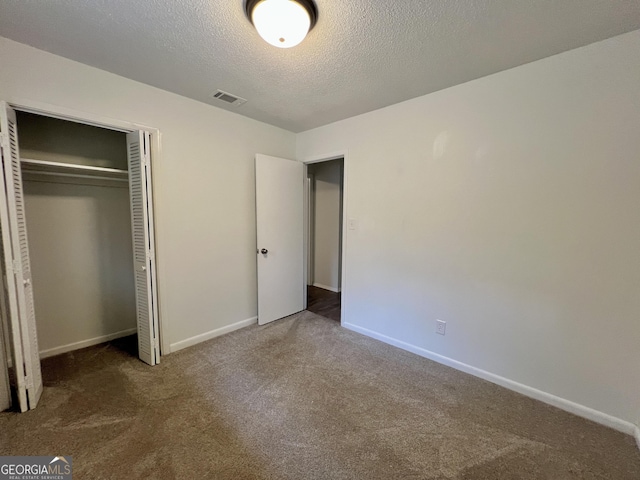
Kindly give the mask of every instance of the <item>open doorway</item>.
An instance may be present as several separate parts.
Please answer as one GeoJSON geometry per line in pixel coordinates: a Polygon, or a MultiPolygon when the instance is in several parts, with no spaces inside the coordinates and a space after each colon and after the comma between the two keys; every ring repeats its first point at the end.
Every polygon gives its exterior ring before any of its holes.
{"type": "Polygon", "coordinates": [[[330,319],[340,322],[341,318],[343,210],[344,182],[344,158],[338,158],[307,165],[306,191],[307,197],[307,263],[306,285],[307,291],[307,310],[330,319]]]}

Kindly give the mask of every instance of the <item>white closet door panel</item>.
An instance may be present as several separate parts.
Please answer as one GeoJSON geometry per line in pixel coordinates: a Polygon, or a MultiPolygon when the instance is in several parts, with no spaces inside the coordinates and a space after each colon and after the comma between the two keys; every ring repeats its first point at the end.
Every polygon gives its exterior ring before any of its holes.
{"type": "MultiPolygon", "coordinates": [[[[0,184],[0,228],[2,255],[0,255],[0,261],[2,272],[3,327],[4,333],[9,341],[9,355],[14,366],[23,365],[23,354],[18,309],[18,305],[15,278],[11,265],[13,265],[13,256],[8,224],[8,215],[4,175],[1,175],[0,184]]],[[[28,410],[27,394],[24,368],[15,368],[16,391],[19,407],[22,412],[28,410]]],[[[4,147],[0,151],[0,161],[4,167],[4,147]]]]}
{"type": "Polygon", "coordinates": [[[129,186],[130,190],[136,298],[138,341],[139,358],[146,363],[153,365],[159,363],[158,320],[155,268],[155,254],[154,250],[153,221],[149,144],[149,133],[140,131],[136,131],[127,135],[127,147],[129,166],[129,186]]]}
{"type": "Polygon", "coordinates": [[[9,409],[11,406],[11,394],[8,373],[7,356],[4,350],[3,327],[0,323],[0,412],[9,409]]]}
{"type": "Polygon", "coordinates": [[[0,287],[0,412],[10,408],[12,404],[11,394],[8,371],[8,357],[10,349],[8,342],[9,338],[9,331],[7,303],[7,298],[4,274],[5,270],[3,249],[2,246],[2,237],[0,233],[0,263],[2,268],[1,272],[2,280],[0,287]]]}
{"type": "Polygon", "coordinates": [[[3,247],[8,290],[8,296],[14,365],[16,373],[19,402],[22,411],[36,407],[43,390],[39,356],[32,286],[21,172],[18,144],[18,136],[15,112],[3,102],[0,108],[1,117],[0,122],[2,134],[2,164],[4,189],[1,196],[3,204],[0,208],[2,219],[3,247]],[[22,391],[26,389],[27,405],[22,391]]]}
{"type": "MultiPolygon", "coordinates": [[[[9,320],[9,313],[7,283],[5,274],[6,270],[4,260],[4,249],[2,240],[1,225],[0,226],[0,321],[2,325],[1,329],[4,333],[4,350],[8,360],[10,358],[12,350],[10,337],[9,320]]],[[[0,159],[2,154],[1,149],[0,148],[0,159]]],[[[4,191],[4,189],[0,189],[0,190],[4,191]]]]}
{"type": "Polygon", "coordinates": [[[142,132],[145,148],[146,161],[145,164],[145,181],[143,190],[146,195],[146,214],[148,258],[147,259],[147,280],[148,278],[147,292],[151,308],[154,344],[155,362],[156,364],[160,363],[160,358],[161,354],[160,347],[159,313],[157,289],[157,273],[155,260],[156,256],[155,251],[155,231],[153,201],[152,174],[151,173],[151,138],[149,132],[142,132]]]}

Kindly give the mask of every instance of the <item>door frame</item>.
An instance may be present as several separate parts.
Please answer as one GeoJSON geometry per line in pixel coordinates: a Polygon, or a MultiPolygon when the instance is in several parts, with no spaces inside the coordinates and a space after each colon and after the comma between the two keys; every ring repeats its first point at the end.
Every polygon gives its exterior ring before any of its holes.
{"type": "MultiPolygon", "coordinates": [[[[307,182],[308,170],[308,165],[323,162],[342,159],[343,163],[342,190],[342,224],[341,247],[341,314],[340,319],[341,327],[348,323],[346,316],[346,308],[349,289],[346,274],[347,270],[348,230],[347,199],[348,201],[348,160],[349,154],[348,150],[345,150],[326,154],[310,156],[300,160],[304,165],[304,182],[307,182]]],[[[304,267],[304,278],[305,282],[304,295],[304,308],[308,308],[308,303],[306,283],[308,278],[308,263],[306,260],[309,255],[309,240],[308,236],[309,228],[309,204],[310,200],[305,187],[304,210],[304,256],[305,260],[304,267]]]]}
{"type": "MultiPolygon", "coordinates": [[[[151,160],[150,160],[152,172],[156,169],[157,165],[162,164],[161,131],[156,128],[132,122],[115,119],[110,117],[31,100],[18,98],[13,100],[7,99],[6,103],[15,110],[36,114],[108,129],[126,133],[142,130],[150,133],[151,160]]],[[[158,313],[159,337],[161,356],[171,353],[168,335],[169,330],[162,312],[165,311],[163,297],[160,293],[160,286],[156,285],[158,296],[158,313]]],[[[158,195],[154,195],[153,201],[154,217],[154,229],[157,233],[157,213],[160,203],[158,195]]],[[[156,175],[152,175],[152,191],[158,192],[160,186],[156,175]]],[[[157,278],[161,277],[158,259],[157,239],[155,248],[156,254],[156,266],[157,278]]]]}
{"type": "MultiPolygon", "coordinates": [[[[314,238],[315,234],[314,223],[314,212],[315,180],[315,176],[307,172],[305,180],[306,180],[305,202],[306,214],[306,218],[304,222],[306,238],[306,243],[307,249],[305,253],[306,263],[307,268],[306,273],[307,285],[313,283],[314,269],[315,265],[312,253],[315,251],[314,238]]],[[[305,172],[307,168],[305,164],[305,172]]]]}

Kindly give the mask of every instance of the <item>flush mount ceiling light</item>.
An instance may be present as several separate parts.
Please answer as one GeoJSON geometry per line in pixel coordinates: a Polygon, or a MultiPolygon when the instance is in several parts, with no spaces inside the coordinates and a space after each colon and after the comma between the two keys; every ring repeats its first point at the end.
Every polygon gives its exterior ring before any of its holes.
{"type": "Polygon", "coordinates": [[[317,10],[313,0],[245,0],[245,13],[263,39],[272,45],[281,48],[288,48],[298,45],[306,36],[316,23],[317,17],[317,10]]]}

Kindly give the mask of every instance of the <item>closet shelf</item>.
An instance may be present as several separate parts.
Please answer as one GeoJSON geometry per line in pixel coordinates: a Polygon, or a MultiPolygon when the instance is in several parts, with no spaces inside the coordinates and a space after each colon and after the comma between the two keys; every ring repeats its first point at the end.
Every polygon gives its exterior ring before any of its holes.
{"type": "Polygon", "coordinates": [[[23,172],[28,173],[45,175],[84,178],[103,179],[128,182],[128,171],[119,169],[83,165],[48,161],[21,158],[21,164],[23,172]]]}

